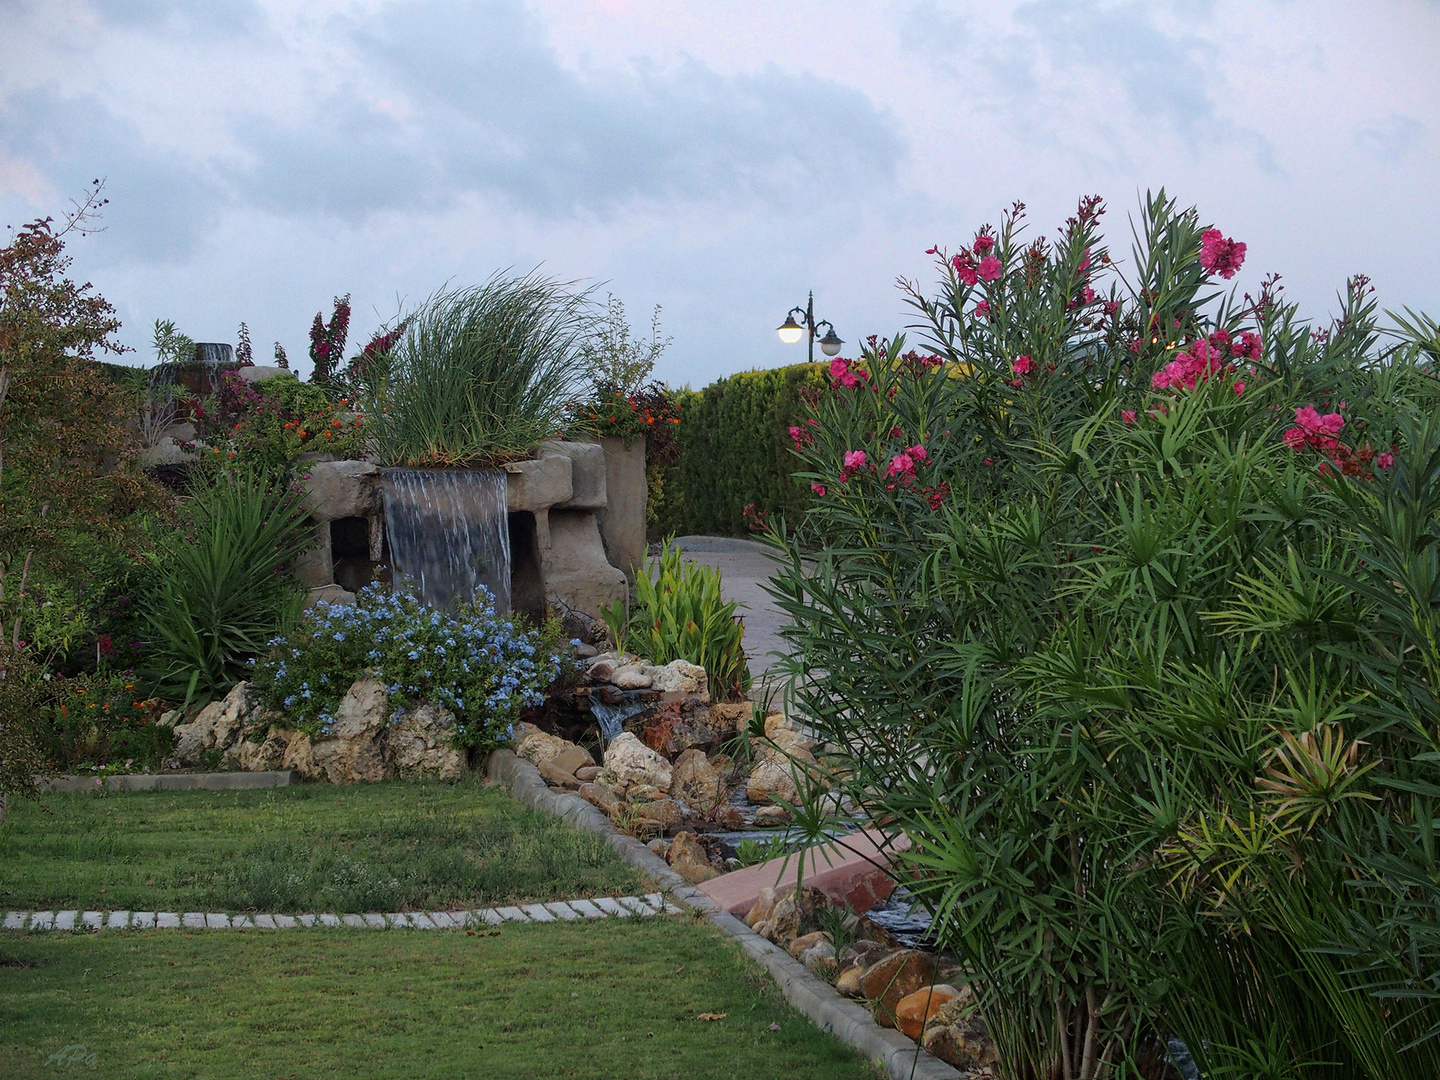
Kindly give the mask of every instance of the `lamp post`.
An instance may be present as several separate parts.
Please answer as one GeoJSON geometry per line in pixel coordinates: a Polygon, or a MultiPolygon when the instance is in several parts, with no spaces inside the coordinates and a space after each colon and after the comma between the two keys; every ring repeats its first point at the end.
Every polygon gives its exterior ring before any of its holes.
{"type": "Polygon", "coordinates": [[[823,353],[828,356],[836,356],[844,342],[837,335],[833,326],[828,320],[820,320],[818,324],[814,318],[813,309],[813,291],[811,291],[805,307],[796,306],[790,310],[785,321],[777,329],[781,342],[788,344],[792,344],[800,340],[801,335],[808,332],[808,356],[810,363],[814,361],[813,352],[819,325],[823,325],[828,329],[820,341],[820,345],[823,353]],[[802,318],[803,322],[796,323],[797,314],[802,318]]]}

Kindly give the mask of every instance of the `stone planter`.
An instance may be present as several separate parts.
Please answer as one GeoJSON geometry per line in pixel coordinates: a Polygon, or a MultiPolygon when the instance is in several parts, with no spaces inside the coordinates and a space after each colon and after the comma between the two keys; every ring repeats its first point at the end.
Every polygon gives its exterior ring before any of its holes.
{"type": "Polygon", "coordinates": [[[648,495],[644,437],[636,437],[627,450],[623,437],[607,437],[597,440],[605,452],[607,505],[596,513],[608,561],[631,577],[641,565],[646,553],[646,511],[648,495]]]}

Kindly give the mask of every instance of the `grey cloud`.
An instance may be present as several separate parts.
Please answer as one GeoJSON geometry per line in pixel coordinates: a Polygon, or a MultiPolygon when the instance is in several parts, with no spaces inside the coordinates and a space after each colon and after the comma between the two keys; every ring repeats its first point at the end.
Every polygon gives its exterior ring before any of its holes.
{"type": "Polygon", "coordinates": [[[1356,143],[1386,165],[1398,163],[1412,150],[1425,133],[1426,126],[1415,118],[1398,114],[1393,114],[1380,124],[1359,130],[1355,137],[1356,143]]]}
{"type": "Polygon", "coordinates": [[[265,24],[264,14],[254,0],[204,0],[200,4],[181,0],[92,0],[92,8],[113,26],[151,30],[164,30],[169,36],[179,34],[203,39],[254,35],[261,32],[265,24]]]}

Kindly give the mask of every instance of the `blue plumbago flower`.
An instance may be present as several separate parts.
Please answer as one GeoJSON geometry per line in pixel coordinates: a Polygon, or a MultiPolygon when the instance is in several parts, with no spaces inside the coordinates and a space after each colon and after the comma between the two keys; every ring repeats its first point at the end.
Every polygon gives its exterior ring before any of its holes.
{"type": "Polygon", "coordinates": [[[342,632],[336,634],[334,638],[335,642],[344,642],[346,639],[346,635],[342,632]]]}

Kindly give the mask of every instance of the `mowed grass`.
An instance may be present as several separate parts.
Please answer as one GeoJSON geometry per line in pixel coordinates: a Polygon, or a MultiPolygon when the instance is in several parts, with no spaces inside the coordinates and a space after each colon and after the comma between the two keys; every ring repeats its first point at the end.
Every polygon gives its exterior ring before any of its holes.
{"type": "Polygon", "coordinates": [[[468,780],[452,786],[397,782],[351,786],[307,785],[269,790],[53,794],[39,802],[17,801],[0,832],[0,910],[63,909],[262,912],[429,910],[645,891],[646,883],[603,839],[523,807],[498,790],[468,780]]]}
{"type": "Polygon", "coordinates": [[[689,1080],[794,1077],[810,1080],[859,1080],[877,1076],[856,1054],[788,1008],[771,980],[714,927],[688,917],[504,926],[497,936],[459,932],[335,930],[6,934],[0,943],[0,1077],[38,1077],[57,1070],[45,1062],[68,1047],[76,1063],[61,1071],[119,1078],[469,1078],[689,1080]]]}

